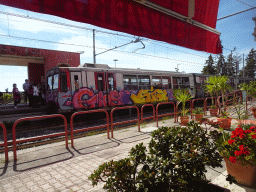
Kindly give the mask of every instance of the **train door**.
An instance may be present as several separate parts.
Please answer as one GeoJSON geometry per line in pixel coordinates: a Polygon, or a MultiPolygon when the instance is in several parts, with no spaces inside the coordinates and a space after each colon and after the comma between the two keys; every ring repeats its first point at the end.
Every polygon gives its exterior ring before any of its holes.
{"type": "Polygon", "coordinates": [[[109,93],[111,91],[116,90],[116,84],[115,75],[112,73],[108,73],[106,74],[107,80],[107,84],[106,82],[107,86],[106,89],[107,87],[107,93],[109,93]]]}
{"type": "Polygon", "coordinates": [[[72,94],[77,91],[82,87],[81,74],[81,72],[71,72],[71,88],[72,94]]]}

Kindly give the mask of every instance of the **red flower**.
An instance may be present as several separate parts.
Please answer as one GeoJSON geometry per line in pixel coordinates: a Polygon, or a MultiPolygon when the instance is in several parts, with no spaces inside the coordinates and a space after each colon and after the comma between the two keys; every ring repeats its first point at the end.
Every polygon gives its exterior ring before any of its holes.
{"type": "Polygon", "coordinates": [[[251,133],[253,131],[251,130],[245,130],[244,133],[251,133]]]}
{"type": "Polygon", "coordinates": [[[236,141],[231,139],[227,142],[231,145],[234,144],[232,143],[236,141]]]}
{"type": "Polygon", "coordinates": [[[240,134],[239,136],[242,140],[244,138],[244,134],[240,134]]]}
{"type": "Polygon", "coordinates": [[[236,151],[234,152],[235,156],[239,156],[243,154],[242,151],[236,151]]]}
{"type": "Polygon", "coordinates": [[[256,134],[255,134],[251,136],[253,138],[251,139],[256,139],[256,134]]]}
{"type": "Polygon", "coordinates": [[[236,157],[232,156],[230,156],[229,159],[232,163],[235,163],[236,161],[236,157]]]}
{"type": "Polygon", "coordinates": [[[244,149],[244,145],[240,145],[239,148],[242,152],[244,149]]]}

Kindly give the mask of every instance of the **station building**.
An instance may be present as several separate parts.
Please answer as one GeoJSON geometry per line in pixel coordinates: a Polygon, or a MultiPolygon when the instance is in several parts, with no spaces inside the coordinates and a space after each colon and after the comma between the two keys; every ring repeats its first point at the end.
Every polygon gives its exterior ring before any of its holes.
{"type": "Polygon", "coordinates": [[[72,52],[57,51],[53,50],[24,47],[6,45],[0,44],[0,65],[23,66],[27,66],[28,72],[28,78],[31,83],[37,83],[44,82],[46,73],[46,71],[56,66],[61,63],[66,63],[73,67],[78,67],[80,64],[80,53],[72,52]]]}

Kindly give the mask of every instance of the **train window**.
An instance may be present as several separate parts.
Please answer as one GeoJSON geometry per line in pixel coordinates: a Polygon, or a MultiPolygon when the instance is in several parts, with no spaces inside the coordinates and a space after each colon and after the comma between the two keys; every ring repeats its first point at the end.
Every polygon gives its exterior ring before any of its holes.
{"type": "Polygon", "coordinates": [[[189,77],[182,77],[182,83],[181,88],[190,88],[190,86],[189,77]]]}
{"type": "Polygon", "coordinates": [[[48,76],[47,82],[48,84],[47,88],[48,90],[52,90],[52,76],[48,76]]]}
{"type": "Polygon", "coordinates": [[[63,92],[67,92],[68,91],[67,82],[67,77],[66,73],[61,73],[61,77],[60,82],[61,80],[60,87],[60,91],[63,92]]]}
{"type": "Polygon", "coordinates": [[[138,76],[139,84],[139,90],[144,90],[142,89],[146,90],[150,89],[150,76],[138,76]]]}
{"type": "Polygon", "coordinates": [[[104,87],[103,74],[99,74],[101,73],[97,74],[97,79],[98,87],[98,91],[104,91],[104,87]]]}
{"type": "Polygon", "coordinates": [[[124,75],[123,77],[124,89],[127,90],[138,90],[138,85],[137,76],[135,75],[124,75]]]}
{"type": "Polygon", "coordinates": [[[59,74],[55,74],[53,77],[53,89],[57,89],[58,87],[58,80],[59,74]]]}
{"type": "Polygon", "coordinates": [[[161,77],[157,76],[152,76],[152,85],[154,89],[162,89],[161,81],[161,77]]]}
{"type": "Polygon", "coordinates": [[[181,83],[181,77],[173,77],[173,85],[174,89],[182,88],[180,87],[181,83]]]}
{"type": "Polygon", "coordinates": [[[171,81],[170,77],[162,77],[162,81],[163,89],[172,89],[171,81]]]}

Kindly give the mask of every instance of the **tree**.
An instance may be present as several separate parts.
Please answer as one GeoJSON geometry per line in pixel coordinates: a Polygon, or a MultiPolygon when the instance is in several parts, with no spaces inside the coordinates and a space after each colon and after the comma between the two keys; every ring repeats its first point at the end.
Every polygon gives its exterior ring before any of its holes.
{"type": "Polygon", "coordinates": [[[214,65],[214,61],[212,57],[212,55],[210,55],[208,59],[209,60],[206,60],[205,66],[203,68],[202,73],[205,74],[215,75],[216,74],[216,70],[214,65]]]}
{"type": "Polygon", "coordinates": [[[253,52],[256,51],[252,48],[245,60],[246,61],[246,65],[244,69],[244,76],[246,77],[255,78],[256,61],[256,54],[253,52]]]}
{"type": "Polygon", "coordinates": [[[225,63],[225,59],[222,53],[218,56],[217,60],[216,69],[216,73],[217,75],[221,75],[221,74],[226,72],[224,72],[225,70],[223,72],[223,67],[225,63]]]}

